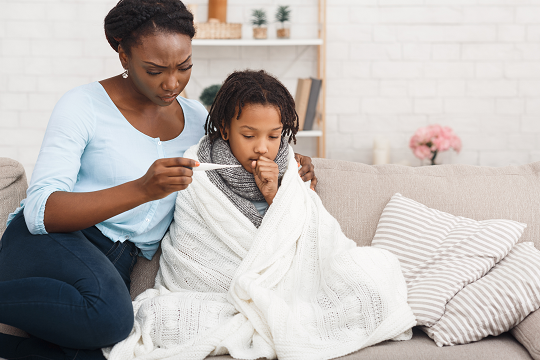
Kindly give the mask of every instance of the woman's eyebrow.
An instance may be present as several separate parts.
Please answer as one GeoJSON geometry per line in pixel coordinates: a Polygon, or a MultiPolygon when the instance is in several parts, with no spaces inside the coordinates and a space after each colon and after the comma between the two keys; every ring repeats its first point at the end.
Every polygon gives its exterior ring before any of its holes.
{"type": "Polygon", "coordinates": [[[181,63],[176,66],[180,66],[184,64],[189,61],[192,55],[191,54],[185,59],[187,60],[185,60],[181,63]]]}
{"type": "MultiPolygon", "coordinates": [[[[156,64],[152,62],[148,61],[143,61],[144,63],[152,65],[158,68],[168,68],[165,66],[156,64]]],[[[181,66],[188,62],[192,55],[189,55],[183,62],[175,66],[181,66]]]]}

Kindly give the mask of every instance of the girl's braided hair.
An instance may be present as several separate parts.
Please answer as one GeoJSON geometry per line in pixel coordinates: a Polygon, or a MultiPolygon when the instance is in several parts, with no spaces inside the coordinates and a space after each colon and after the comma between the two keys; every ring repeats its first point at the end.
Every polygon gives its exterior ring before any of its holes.
{"type": "Polygon", "coordinates": [[[228,76],[217,94],[209,112],[205,126],[205,131],[211,141],[220,137],[222,132],[225,134],[237,110],[236,120],[241,116],[243,106],[250,104],[270,105],[278,109],[283,127],[282,136],[289,137],[289,144],[292,139],[296,145],[296,140],[295,136],[298,131],[298,116],[295,109],[295,103],[293,97],[283,84],[276,78],[262,70],[257,71],[247,70],[234,72],[228,76]]]}
{"type": "Polygon", "coordinates": [[[132,45],[137,45],[141,36],[157,32],[179,33],[193,38],[195,34],[195,29],[193,23],[193,16],[191,13],[180,0],[120,0],[115,7],[110,10],[104,21],[105,34],[109,44],[117,52],[120,44],[129,56],[132,45]]]}

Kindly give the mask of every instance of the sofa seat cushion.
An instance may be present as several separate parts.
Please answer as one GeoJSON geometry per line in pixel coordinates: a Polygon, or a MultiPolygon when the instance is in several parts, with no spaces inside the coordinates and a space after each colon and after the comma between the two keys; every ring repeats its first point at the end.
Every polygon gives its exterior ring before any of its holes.
{"type": "MultiPolygon", "coordinates": [[[[495,337],[489,336],[481,341],[464,345],[439,348],[427,335],[417,328],[413,328],[413,337],[411,340],[398,342],[388,341],[366,348],[352,354],[338,358],[342,360],[425,360],[429,359],[438,360],[525,360],[532,360],[527,350],[508,333],[495,337]]],[[[207,360],[227,360],[233,357],[227,356],[208,357],[207,360]]]]}

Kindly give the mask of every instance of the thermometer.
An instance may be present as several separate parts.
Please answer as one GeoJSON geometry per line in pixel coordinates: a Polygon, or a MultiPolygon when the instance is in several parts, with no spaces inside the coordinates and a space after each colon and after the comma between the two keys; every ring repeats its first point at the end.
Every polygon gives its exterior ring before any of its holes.
{"type": "Polygon", "coordinates": [[[201,164],[197,167],[193,167],[192,170],[195,171],[206,171],[220,169],[227,168],[240,167],[243,165],[225,165],[209,163],[199,163],[201,164]]]}

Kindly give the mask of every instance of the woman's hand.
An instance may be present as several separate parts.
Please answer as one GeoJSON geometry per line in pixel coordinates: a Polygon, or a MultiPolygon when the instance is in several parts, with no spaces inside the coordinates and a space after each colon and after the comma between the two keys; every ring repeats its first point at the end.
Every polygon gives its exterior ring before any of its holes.
{"type": "Polygon", "coordinates": [[[44,215],[44,224],[47,232],[71,232],[87,228],[149,201],[161,199],[174,192],[185,189],[192,181],[192,167],[199,166],[195,160],[183,158],[157,159],[142,178],[110,188],[92,192],[75,193],[58,191],[51,194],[47,200],[44,215]]]}
{"type": "Polygon", "coordinates": [[[278,182],[279,170],[278,166],[274,161],[267,158],[262,155],[258,160],[252,162],[252,171],[257,185],[259,189],[263,195],[267,203],[271,205],[276,194],[278,189],[278,182]]]}
{"type": "Polygon", "coordinates": [[[191,159],[176,157],[178,158],[165,158],[156,160],[150,167],[145,175],[138,180],[139,185],[141,190],[149,201],[161,199],[174,192],[186,189],[192,181],[193,171],[190,169],[199,165],[197,161],[191,159]]]}
{"type": "Polygon", "coordinates": [[[314,169],[314,165],[313,165],[310,157],[302,155],[295,153],[295,158],[297,162],[301,165],[301,169],[299,170],[299,174],[304,182],[308,182],[307,181],[311,180],[310,188],[315,191],[317,183],[317,179],[315,175],[314,169]]]}

